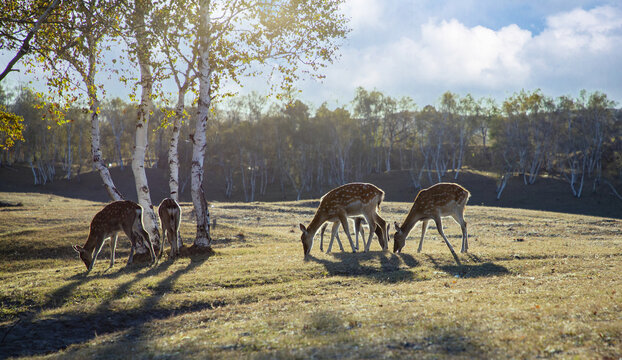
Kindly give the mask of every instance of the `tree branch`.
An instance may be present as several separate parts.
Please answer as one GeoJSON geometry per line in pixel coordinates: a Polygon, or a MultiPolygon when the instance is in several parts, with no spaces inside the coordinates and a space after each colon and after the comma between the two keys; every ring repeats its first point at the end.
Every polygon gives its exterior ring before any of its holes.
{"type": "Polygon", "coordinates": [[[0,75],[0,82],[11,72],[13,67],[24,55],[28,53],[30,49],[30,45],[29,43],[32,38],[39,29],[43,23],[54,9],[60,4],[61,0],[54,0],[48,7],[44,13],[40,16],[34,26],[29,32],[24,40],[20,49],[13,59],[9,63],[5,69],[0,75]]]}

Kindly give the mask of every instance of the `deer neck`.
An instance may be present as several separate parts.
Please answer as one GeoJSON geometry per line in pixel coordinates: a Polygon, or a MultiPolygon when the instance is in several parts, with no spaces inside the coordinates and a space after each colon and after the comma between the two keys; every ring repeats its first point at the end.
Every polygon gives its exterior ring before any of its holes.
{"type": "Polygon", "coordinates": [[[422,219],[420,218],[422,217],[418,216],[415,210],[415,205],[414,203],[408,214],[401,227],[402,231],[406,233],[407,235],[413,229],[418,220],[422,219]]]}
{"type": "Polygon", "coordinates": [[[310,234],[311,238],[313,238],[317,232],[324,223],[326,220],[324,217],[319,214],[316,213],[316,214],[307,228],[308,233],[310,234]]]}
{"type": "Polygon", "coordinates": [[[89,235],[86,242],[82,248],[88,251],[91,252],[96,248],[97,244],[97,237],[90,234],[89,235]]]}

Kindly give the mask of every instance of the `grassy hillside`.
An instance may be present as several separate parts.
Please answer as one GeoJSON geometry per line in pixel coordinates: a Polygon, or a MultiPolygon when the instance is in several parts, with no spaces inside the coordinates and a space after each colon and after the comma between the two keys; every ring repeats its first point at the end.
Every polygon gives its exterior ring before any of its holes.
{"type": "MultiPolygon", "coordinates": [[[[116,266],[107,271],[109,250],[106,245],[90,275],[70,245],[85,242],[91,217],[103,206],[99,203],[40,194],[0,193],[0,200],[22,206],[0,208],[0,357],[26,357],[115,359],[120,357],[145,358],[354,358],[599,358],[616,359],[622,357],[622,220],[537,211],[468,206],[466,215],[470,232],[470,254],[459,254],[464,266],[458,267],[432,225],[420,254],[416,253],[420,226],[412,232],[402,255],[382,252],[375,241],[370,253],[321,253],[316,241],[310,261],[303,261],[298,222],[310,222],[316,201],[241,204],[216,202],[211,210],[218,224],[213,231],[215,256],[163,260],[155,266],[137,265],[124,268],[130,241],[120,238],[116,266]]],[[[389,201],[381,209],[386,220],[401,222],[411,204],[389,201]]],[[[189,243],[195,228],[188,216],[190,204],[184,203],[182,235],[189,243]]],[[[448,220],[445,231],[455,247],[459,247],[460,228],[448,220]]]]}

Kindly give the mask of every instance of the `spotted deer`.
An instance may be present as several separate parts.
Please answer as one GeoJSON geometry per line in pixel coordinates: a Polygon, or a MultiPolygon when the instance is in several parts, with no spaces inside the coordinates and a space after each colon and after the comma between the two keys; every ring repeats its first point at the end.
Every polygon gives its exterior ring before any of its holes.
{"type": "Polygon", "coordinates": [[[458,184],[450,183],[439,183],[421,191],[417,195],[411,208],[401,227],[397,222],[394,223],[396,231],[394,235],[394,252],[400,252],[404,246],[406,238],[418,221],[422,221],[422,233],[417,252],[421,252],[423,241],[429,220],[434,220],[438,231],[449,248],[456,262],[460,265],[460,262],[452,246],[446,237],[443,230],[441,217],[450,216],[461,226],[462,234],[462,241],[461,252],[465,254],[468,250],[468,243],[467,224],[464,218],[465,205],[470,197],[470,192],[458,184]]]}
{"type": "MultiPolygon", "coordinates": [[[[384,220],[379,214],[378,217],[378,225],[375,231],[380,245],[385,251],[388,247],[382,244],[387,244],[389,228],[388,224],[384,220]],[[384,233],[381,229],[385,229],[384,233]]],[[[364,217],[353,217],[356,242],[354,249],[359,250],[359,233],[363,242],[363,246],[365,247],[364,237],[365,231],[363,225],[364,217]]],[[[341,251],[345,251],[337,234],[341,223],[338,221],[332,224],[331,233],[331,238],[327,249],[327,253],[331,252],[334,240],[336,239],[341,251]]],[[[321,227],[320,250],[323,251],[323,236],[325,231],[328,226],[328,222],[321,227]]]]}
{"type": "Polygon", "coordinates": [[[132,264],[134,252],[136,245],[139,240],[150,250],[152,262],[155,261],[155,253],[148,234],[144,229],[142,219],[143,210],[141,206],[131,201],[116,201],[107,205],[94,216],[91,222],[89,235],[84,246],[74,245],[73,249],[78,252],[81,259],[87,267],[87,271],[91,272],[98,255],[103,247],[104,242],[107,238],[111,238],[110,247],[111,254],[110,261],[110,267],[113,267],[115,260],[115,252],[119,232],[123,231],[130,240],[132,245],[127,265],[132,264]]]}
{"type": "MultiPolygon", "coordinates": [[[[166,235],[171,247],[171,250],[169,256],[172,257],[179,255],[179,246],[182,242],[180,234],[181,209],[178,203],[173,198],[164,198],[158,207],[158,212],[162,227],[162,239],[166,235]]],[[[164,245],[163,243],[159,250],[158,259],[162,256],[164,245]]]]}
{"type": "MultiPolygon", "coordinates": [[[[301,239],[305,257],[309,254],[313,244],[313,240],[316,233],[325,222],[340,222],[345,231],[354,253],[356,251],[349,230],[348,217],[362,215],[371,227],[368,241],[365,245],[365,252],[369,251],[369,247],[377,225],[378,217],[377,211],[384,197],[384,192],[372,184],[364,183],[349,183],[336,188],[330,191],[321,198],[320,204],[311,222],[307,228],[301,223],[300,228],[302,232],[301,239]]],[[[386,238],[383,237],[383,249],[386,248],[386,238]]]]}

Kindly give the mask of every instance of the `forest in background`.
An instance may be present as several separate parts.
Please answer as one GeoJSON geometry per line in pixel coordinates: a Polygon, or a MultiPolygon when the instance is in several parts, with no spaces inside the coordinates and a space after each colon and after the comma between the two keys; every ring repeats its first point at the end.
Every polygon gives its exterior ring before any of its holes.
{"type": "MultiPolygon", "coordinates": [[[[283,105],[269,103],[268,97],[255,93],[236,97],[212,107],[207,130],[206,177],[221,177],[225,181],[224,195],[230,199],[234,188],[242,189],[246,201],[260,200],[269,186],[279,188],[284,195],[294,189],[298,199],[304,196],[320,196],[331,188],[348,182],[359,181],[370,174],[394,170],[408,170],[414,190],[442,181],[457,181],[463,168],[497,173],[497,198],[501,197],[508,180],[518,175],[526,186],[535,183],[541,174],[566,179],[569,194],[579,198],[586,189],[594,191],[601,186],[608,186],[618,196],[622,178],[622,113],[604,93],[582,91],[577,98],[566,96],[552,98],[538,90],[518,92],[499,103],[494,100],[447,92],[441,95],[437,104],[420,107],[409,97],[394,98],[376,90],[358,88],[350,105],[331,109],[324,104],[316,108],[299,100],[283,105]]],[[[59,125],[53,114],[47,111],[38,95],[26,87],[12,91],[0,90],[0,104],[24,119],[24,141],[0,152],[1,165],[27,164],[32,168],[33,183],[44,184],[58,178],[70,179],[92,169],[90,146],[90,117],[88,109],[73,107],[67,111],[65,123],[59,125]]],[[[102,148],[105,165],[123,167],[131,163],[137,105],[118,98],[102,101],[100,109],[102,148]]],[[[145,167],[167,168],[167,153],[172,131],[169,120],[174,109],[162,106],[153,112],[154,121],[150,125],[145,167]]],[[[192,155],[191,137],[197,108],[188,108],[181,131],[179,147],[180,193],[189,184],[192,155]]]]}

